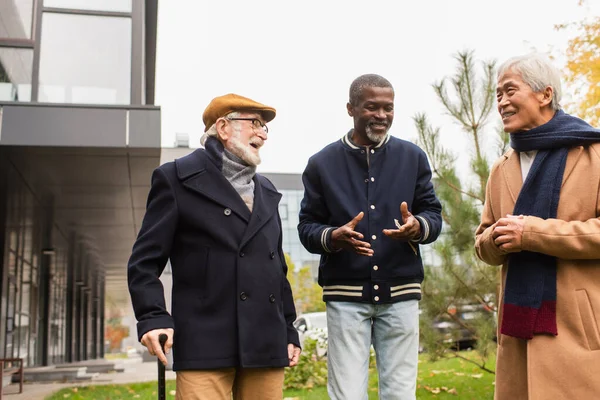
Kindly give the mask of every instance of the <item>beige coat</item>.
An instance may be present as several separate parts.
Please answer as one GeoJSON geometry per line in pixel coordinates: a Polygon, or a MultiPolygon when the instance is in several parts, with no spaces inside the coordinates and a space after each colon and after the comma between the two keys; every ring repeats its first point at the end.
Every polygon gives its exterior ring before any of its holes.
{"type": "MultiPolygon", "coordinates": [[[[522,242],[523,250],[543,253],[557,257],[557,316],[558,336],[538,335],[528,341],[499,334],[495,392],[495,400],[583,400],[600,399],[600,217],[600,143],[585,147],[579,146],[569,151],[565,169],[556,219],[544,219],[526,216],[522,242]]],[[[522,184],[519,154],[510,150],[494,164],[486,190],[486,199],[482,215],[482,221],[476,232],[476,250],[479,257],[488,264],[497,265],[502,264],[502,290],[506,276],[506,254],[493,243],[492,232],[494,222],[512,212],[522,184]]]]}

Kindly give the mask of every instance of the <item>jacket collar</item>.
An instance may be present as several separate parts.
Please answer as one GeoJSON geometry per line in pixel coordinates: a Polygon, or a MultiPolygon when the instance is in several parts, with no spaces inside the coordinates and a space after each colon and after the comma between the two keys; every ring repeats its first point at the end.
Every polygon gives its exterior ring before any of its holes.
{"type": "MultiPolygon", "coordinates": [[[[350,131],[341,138],[342,143],[346,146],[350,148],[355,150],[357,149],[361,149],[361,147],[352,142],[351,138],[353,130],[352,128],[350,131]]],[[[389,133],[388,133],[381,142],[371,147],[376,149],[385,146],[390,139],[390,137],[389,133]]]]}

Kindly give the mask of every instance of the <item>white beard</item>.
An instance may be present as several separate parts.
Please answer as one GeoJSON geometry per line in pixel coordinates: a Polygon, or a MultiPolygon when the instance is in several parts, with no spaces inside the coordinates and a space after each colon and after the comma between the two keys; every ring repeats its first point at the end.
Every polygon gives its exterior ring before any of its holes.
{"type": "Polygon", "coordinates": [[[261,159],[259,154],[254,153],[252,148],[249,143],[247,146],[243,144],[240,139],[240,131],[234,129],[234,133],[229,140],[230,146],[229,151],[235,155],[240,158],[251,166],[257,166],[261,163],[261,159]]]}
{"type": "Polygon", "coordinates": [[[375,143],[379,143],[384,139],[387,134],[388,129],[389,131],[389,126],[384,133],[378,134],[373,133],[369,124],[365,128],[365,132],[369,140],[375,143]]]}

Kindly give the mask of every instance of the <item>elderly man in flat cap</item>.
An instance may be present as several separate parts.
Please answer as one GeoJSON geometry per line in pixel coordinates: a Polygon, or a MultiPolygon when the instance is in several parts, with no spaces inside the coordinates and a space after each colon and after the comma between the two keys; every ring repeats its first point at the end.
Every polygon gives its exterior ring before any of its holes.
{"type": "Polygon", "coordinates": [[[141,342],[165,364],[166,358],[159,346],[158,335],[168,334],[166,349],[174,348],[174,369],[177,373],[177,400],[209,400],[232,399],[281,399],[283,394],[284,367],[296,365],[300,354],[298,334],[292,324],[296,316],[290,285],[286,277],[287,267],[282,250],[282,232],[278,206],[281,196],[269,180],[255,172],[260,160],[259,151],[267,139],[267,123],[275,117],[275,109],[239,95],[230,94],[214,98],[203,113],[205,133],[201,140],[205,147],[154,170],[145,216],[128,265],[128,282],[134,310],[138,321],[138,334],[141,342]],[[169,258],[172,266],[173,280],[172,315],[166,311],[162,284],[158,279],[169,258]]]}

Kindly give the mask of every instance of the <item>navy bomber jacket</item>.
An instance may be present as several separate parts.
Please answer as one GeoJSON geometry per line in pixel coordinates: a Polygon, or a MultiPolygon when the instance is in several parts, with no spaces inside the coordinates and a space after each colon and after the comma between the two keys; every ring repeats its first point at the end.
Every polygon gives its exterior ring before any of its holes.
{"type": "Polygon", "coordinates": [[[425,153],[416,145],[389,135],[378,145],[371,147],[359,147],[350,140],[351,131],[341,139],[329,145],[310,158],[302,177],[305,191],[301,206],[298,229],[301,242],[312,253],[321,254],[319,270],[319,283],[323,288],[323,301],[347,301],[380,304],[421,298],[421,284],[424,274],[418,243],[431,243],[438,237],[442,226],[441,205],[435,194],[431,180],[431,171],[425,153]],[[371,257],[361,256],[347,250],[335,251],[331,244],[331,234],[334,229],[347,223],[362,211],[366,214],[354,229],[364,235],[364,240],[370,242],[375,254],[371,257]],[[400,204],[407,201],[409,211],[416,217],[421,226],[421,238],[416,242],[405,242],[389,238],[383,234],[382,229],[397,229],[393,219],[401,221],[400,204]]]}

